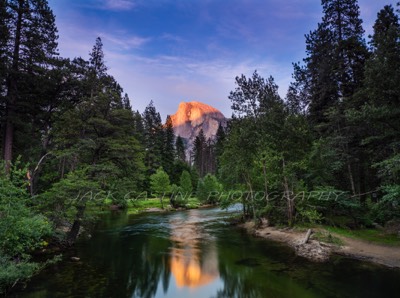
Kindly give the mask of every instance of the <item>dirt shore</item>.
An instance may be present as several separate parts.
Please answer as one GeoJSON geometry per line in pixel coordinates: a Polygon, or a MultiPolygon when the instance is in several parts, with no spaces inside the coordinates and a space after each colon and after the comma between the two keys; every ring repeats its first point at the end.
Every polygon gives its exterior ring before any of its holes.
{"type": "Polygon", "coordinates": [[[332,254],[337,254],[353,258],[372,262],[394,268],[400,268],[400,247],[377,244],[362,240],[342,236],[334,234],[333,235],[341,240],[342,245],[327,243],[313,239],[312,235],[307,243],[303,243],[307,232],[303,232],[288,228],[280,229],[273,227],[264,226],[256,228],[252,221],[239,225],[253,235],[274,241],[285,243],[293,248],[297,254],[313,261],[322,262],[327,261],[332,254]]]}

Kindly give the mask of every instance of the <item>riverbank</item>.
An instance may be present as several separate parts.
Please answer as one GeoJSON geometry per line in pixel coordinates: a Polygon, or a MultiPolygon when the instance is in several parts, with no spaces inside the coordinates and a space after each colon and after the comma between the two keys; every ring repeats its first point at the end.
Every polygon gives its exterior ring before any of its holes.
{"type": "Polygon", "coordinates": [[[267,226],[256,227],[253,222],[246,222],[246,223],[238,225],[252,235],[270,240],[287,244],[294,249],[297,255],[301,256],[313,261],[320,262],[324,262],[329,260],[330,256],[335,254],[371,262],[394,268],[400,268],[400,246],[375,243],[368,241],[349,237],[330,232],[320,227],[312,229],[313,232],[308,241],[305,241],[307,230],[292,228],[279,228],[267,226]]]}

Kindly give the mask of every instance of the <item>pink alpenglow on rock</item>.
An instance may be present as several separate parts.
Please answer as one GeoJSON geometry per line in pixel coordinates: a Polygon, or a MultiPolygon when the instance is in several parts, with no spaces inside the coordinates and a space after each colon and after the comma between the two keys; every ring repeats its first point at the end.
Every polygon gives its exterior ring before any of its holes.
{"type": "Polygon", "coordinates": [[[202,128],[206,139],[214,140],[219,126],[220,125],[226,128],[227,120],[223,114],[217,109],[209,105],[195,101],[191,102],[181,102],[176,113],[171,116],[175,135],[181,137],[186,140],[187,146],[187,152],[186,156],[190,156],[188,154],[192,148],[193,142],[202,128]]]}

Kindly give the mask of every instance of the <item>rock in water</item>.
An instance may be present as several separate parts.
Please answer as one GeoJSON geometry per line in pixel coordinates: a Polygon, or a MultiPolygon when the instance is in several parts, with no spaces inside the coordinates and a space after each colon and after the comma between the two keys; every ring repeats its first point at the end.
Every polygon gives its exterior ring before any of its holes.
{"type": "Polygon", "coordinates": [[[177,136],[181,136],[186,142],[187,146],[186,155],[188,157],[193,145],[194,140],[202,128],[206,139],[215,139],[219,124],[226,128],[227,120],[223,114],[217,109],[206,104],[195,101],[190,102],[181,102],[177,111],[171,118],[174,130],[174,134],[177,136]]]}

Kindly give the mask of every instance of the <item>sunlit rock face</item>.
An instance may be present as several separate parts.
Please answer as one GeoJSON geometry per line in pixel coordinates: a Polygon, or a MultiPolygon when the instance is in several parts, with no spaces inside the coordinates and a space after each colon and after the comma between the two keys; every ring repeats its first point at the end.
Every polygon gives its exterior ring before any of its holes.
{"type": "Polygon", "coordinates": [[[195,101],[190,102],[181,102],[177,111],[171,118],[176,136],[180,136],[186,140],[187,144],[187,156],[191,149],[194,140],[202,128],[205,135],[206,139],[214,139],[216,135],[219,125],[226,127],[227,120],[221,112],[215,108],[205,104],[195,101]]]}

